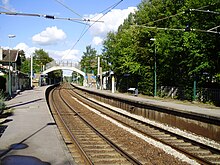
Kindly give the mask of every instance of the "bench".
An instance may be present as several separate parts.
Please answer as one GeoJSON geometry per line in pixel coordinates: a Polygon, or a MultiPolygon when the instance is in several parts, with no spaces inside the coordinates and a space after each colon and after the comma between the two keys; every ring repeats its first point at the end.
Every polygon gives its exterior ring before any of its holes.
{"type": "Polygon", "coordinates": [[[128,92],[131,92],[134,96],[138,96],[138,89],[136,88],[130,88],[129,87],[128,92]]]}

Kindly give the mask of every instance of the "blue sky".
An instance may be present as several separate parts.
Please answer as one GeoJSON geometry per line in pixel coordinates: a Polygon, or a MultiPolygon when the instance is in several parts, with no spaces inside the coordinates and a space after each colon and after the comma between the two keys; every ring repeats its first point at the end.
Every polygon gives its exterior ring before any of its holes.
{"type": "MultiPolygon", "coordinates": [[[[83,37],[79,40],[80,36],[88,26],[84,24],[66,20],[52,19],[46,19],[42,17],[14,16],[0,14],[0,18],[1,22],[0,27],[0,47],[7,48],[9,47],[24,50],[28,58],[34,51],[36,49],[43,48],[50,56],[56,60],[62,60],[62,59],[75,61],[79,61],[82,55],[85,50],[86,46],[91,45],[101,53],[102,42],[108,32],[117,30],[117,27],[122,23],[124,18],[126,18],[129,13],[134,11],[141,0],[123,0],[117,7],[112,10],[101,19],[105,23],[97,23],[92,26],[83,37]],[[16,35],[16,37],[9,39],[8,34],[16,35]]],[[[0,12],[9,12],[28,13],[35,14],[52,15],[58,18],[75,18],[79,19],[88,18],[95,20],[101,16],[101,12],[111,6],[120,1],[121,0],[84,0],[80,1],[64,0],[1,0],[0,5],[0,12]]]]}

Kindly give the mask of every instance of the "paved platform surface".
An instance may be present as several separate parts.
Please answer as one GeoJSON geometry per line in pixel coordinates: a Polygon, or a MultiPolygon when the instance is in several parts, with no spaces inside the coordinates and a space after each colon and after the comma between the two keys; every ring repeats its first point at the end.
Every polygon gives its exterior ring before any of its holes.
{"type": "Polygon", "coordinates": [[[99,89],[86,87],[78,86],[79,87],[88,90],[97,92],[108,95],[125,99],[133,100],[139,102],[145,103],[149,105],[153,105],[163,107],[165,107],[171,110],[175,110],[184,112],[194,114],[210,117],[219,118],[220,120],[220,107],[213,106],[205,104],[199,103],[197,103],[183,102],[172,99],[167,99],[148,97],[141,95],[135,96],[131,94],[114,93],[110,93],[112,92],[109,90],[101,90],[99,89]]]}
{"type": "Polygon", "coordinates": [[[28,90],[20,93],[14,98],[6,102],[7,106],[12,109],[12,113],[9,112],[5,114],[6,116],[5,120],[1,119],[0,126],[5,128],[4,132],[0,136],[0,164],[3,165],[55,165],[71,165],[75,164],[65,144],[53,119],[47,106],[45,95],[45,91],[47,87],[39,87],[32,90],[28,90]]]}

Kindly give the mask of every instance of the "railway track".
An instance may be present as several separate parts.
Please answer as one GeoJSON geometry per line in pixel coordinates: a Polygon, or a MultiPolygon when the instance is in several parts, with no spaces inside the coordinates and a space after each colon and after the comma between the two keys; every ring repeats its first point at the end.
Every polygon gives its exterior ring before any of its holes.
{"type": "Polygon", "coordinates": [[[55,88],[51,93],[49,98],[50,106],[53,115],[58,125],[70,150],[77,164],[125,164],[125,165],[130,164],[142,164],[128,153],[127,153],[108,138],[101,133],[94,127],[81,115],[79,109],[82,108],[77,109],[70,104],[70,102],[73,103],[73,98],[69,97],[68,91],[63,88],[55,88]]]}
{"type": "Polygon", "coordinates": [[[202,164],[220,164],[220,148],[207,145],[199,142],[178,134],[169,131],[161,128],[154,125],[151,125],[140,120],[124,114],[111,108],[107,105],[104,105],[99,102],[95,101],[94,99],[90,99],[82,93],[78,92],[75,92],[78,90],[72,90],[71,89],[70,94],[85,104],[98,110],[102,113],[127,126],[139,132],[144,135],[161,142],[162,143],[170,146],[176,150],[184,154],[202,164]]]}

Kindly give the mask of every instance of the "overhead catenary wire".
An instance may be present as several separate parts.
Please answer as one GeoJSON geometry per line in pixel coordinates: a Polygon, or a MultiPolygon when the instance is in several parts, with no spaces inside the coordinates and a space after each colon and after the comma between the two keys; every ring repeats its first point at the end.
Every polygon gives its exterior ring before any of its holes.
{"type": "MultiPolygon", "coordinates": [[[[140,25],[131,25],[133,26],[137,26],[149,28],[151,29],[166,30],[183,31],[185,31],[185,29],[176,29],[168,28],[164,27],[166,28],[151,26],[153,27],[147,26],[145,25],[148,25],[153,24],[157,22],[158,22],[171,18],[184,14],[190,12],[194,11],[195,12],[201,12],[213,14],[218,14],[219,16],[220,12],[218,12],[207,10],[200,10],[206,8],[211,5],[207,5],[196,9],[189,9],[176,14],[172,15],[159,19],[155,20],[156,21],[151,21],[147,23],[140,25]]],[[[220,34],[220,32],[217,32],[217,29],[219,27],[220,27],[220,26],[217,26],[215,27],[214,27],[208,30],[194,29],[189,29],[192,31],[197,31],[201,32],[210,33],[220,34]],[[216,31],[212,31],[215,30],[216,30],[216,31]]],[[[213,3],[212,5],[214,5],[213,3]]]]}
{"type": "Polygon", "coordinates": [[[102,18],[113,9],[120,4],[123,0],[120,0],[120,1],[113,5],[102,11],[106,12],[105,13],[90,25],[89,26],[84,32],[85,33],[81,33],[83,34],[79,37],[79,41],[87,32],[95,23],[99,22],[101,18],[102,18]]]}
{"type": "Polygon", "coordinates": [[[0,8],[1,8],[10,12],[13,12],[11,10],[3,6],[0,6],[0,8]]]}
{"type": "Polygon", "coordinates": [[[210,31],[217,30],[217,28],[220,28],[220,24],[219,26],[214,27],[206,31],[210,31]]]}
{"type": "Polygon", "coordinates": [[[78,13],[76,12],[72,9],[66,5],[62,2],[58,0],[54,0],[63,6],[67,9],[69,10],[78,16],[82,18],[84,17],[82,16],[78,13]]]}
{"type": "MultiPolygon", "coordinates": [[[[0,14],[8,15],[21,16],[25,16],[38,17],[42,17],[48,19],[54,19],[65,20],[79,22],[97,22],[97,20],[86,19],[76,18],[69,18],[61,17],[57,17],[53,15],[37,14],[32,13],[28,13],[12,12],[8,12],[0,11],[0,14]]],[[[101,22],[103,21],[98,21],[101,22]]]]}
{"type": "Polygon", "coordinates": [[[120,4],[123,0],[120,0],[120,1],[107,8],[108,9],[103,10],[105,13],[90,25],[89,26],[86,30],[85,27],[78,39],[73,45],[67,54],[62,57],[64,57],[68,55],[69,55],[69,54],[72,50],[72,49],[76,48],[75,47],[78,43],[88,31],[95,23],[100,22],[101,17],[102,18],[113,9],[120,4]]]}
{"type": "Polygon", "coordinates": [[[205,13],[216,14],[220,15],[220,12],[217,12],[208,10],[204,10],[194,9],[190,9],[190,11],[203,12],[205,13]]]}
{"type": "Polygon", "coordinates": [[[85,31],[84,33],[81,33],[83,34],[79,37],[79,41],[86,33],[95,23],[99,22],[101,18],[102,18],[113,9],[120,4],[123,0],[120,0],[120,1],[113,5],[107,8],[107,10],[106,9],[103,11],[106,11],[105,13],[90,25],[89,26],[85,31]]]}
{"type": "MultiPolygon", "coordinates": [[[[170,28],[166,28],[156,27],[141,25],[131,25],[133,26],[142,27],[150,29],[162,30],[171,31],[183,31],[184,33],[185,29],[180,29],[170,28]]],[[[207,33],[211,33],[220,34],[220,32],[208,30],[194,29],[190,29],[190,31],[195,31],[207,33]]],[[[219,25],[218,27],[220,27],[219,25]]]]}

